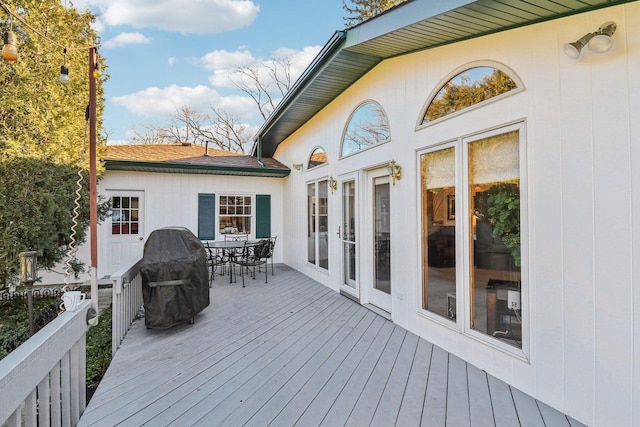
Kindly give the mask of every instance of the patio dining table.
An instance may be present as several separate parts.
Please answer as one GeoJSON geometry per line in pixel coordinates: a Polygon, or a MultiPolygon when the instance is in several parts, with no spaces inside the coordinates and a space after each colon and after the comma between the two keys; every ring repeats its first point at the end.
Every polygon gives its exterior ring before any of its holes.
{"type": "MultiPolygon", "coordinates": [[[[207,243],[209,248],[216,249],[221,249],[223,252],[223,257],[227,257],[229,264],[232,264],[235,257],[239,254],[238,250],[243,249],[247,247],[254,246],[260,242],[259,240],[241,240],[237,241],[211,241],[207,243]]],[[[230,283],[234,282],[233,281],[233,268],[231,265],[229,276],[230,274],[230,283]]]]}

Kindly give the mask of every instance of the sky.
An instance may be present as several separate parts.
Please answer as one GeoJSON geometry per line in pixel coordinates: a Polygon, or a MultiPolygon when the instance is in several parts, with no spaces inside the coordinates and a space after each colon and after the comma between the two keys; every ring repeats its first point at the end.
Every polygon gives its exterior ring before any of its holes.
{"type": "Polygon", "coordinates": [[[222,107],[257,131],[263,121],[254,102],[233,86],[228,75],[239,67],[258,66],[274,57],[290,58],[292,75],[297,78],[336,31],[345,28],[342,0],[78,0],[70,2],[81,10],[88,8],[98,15],[96,26],[101,39],[99,55],[106,58],[109,79],[105,84],[105,106],[103,124],[109,139],[107,144],[121,144],[130,141],[133,129],[144,134],[145,125],[162,126],[170,124],[170,116],[183,106],[205,113],[210,112],[210,106],[222,107]]]}

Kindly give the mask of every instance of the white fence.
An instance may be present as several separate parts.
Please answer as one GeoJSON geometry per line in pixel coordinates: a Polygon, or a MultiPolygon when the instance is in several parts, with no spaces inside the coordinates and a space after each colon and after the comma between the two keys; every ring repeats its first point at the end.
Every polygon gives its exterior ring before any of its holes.
{"type": "MultiPolygon", "coordinates": [[[[86,406],[86,334],[88,329],[87,314],[91,307],[91,301],[87,300],[82,303],[79,309],[73,312],[64,312],[10,354],[0,361],[0,426],[14,427],[21,426],[76,426],[86,406]]],[[[112,330],[112,353],[114,354],[143,304],[142,295],[142,279],[140,275],[140,259],[112,275],[113,285],[112,330]]]]}
{"type": "Polygon", "coordinates": [[[114,355],[143,304],[142,291],[142,278],[140,274],[140,268],[141,260],[137,260],[124,266],[111,276],[113,284],[112,290],[113,294],[112,309],[112,355],[114,355]]]}
{"type": "Polygon", "coordinates": [[[0,425],[15,426],[72,426],[76,425],[86,406],[86,334],[89,327],[87,323],[87,313],[91,308],[91,302],[88,300],[81,303],[80,308],[73,312],[64,312],[16,349],[0,361],[0,425]]]}

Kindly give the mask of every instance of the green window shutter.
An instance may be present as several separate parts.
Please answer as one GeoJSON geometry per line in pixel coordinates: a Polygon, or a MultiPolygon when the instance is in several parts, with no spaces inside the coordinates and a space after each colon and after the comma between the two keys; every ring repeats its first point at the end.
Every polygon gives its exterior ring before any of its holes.
{"type": "Polygon", "coordinates": [[[271,229],[270,225],[271,221],[271,210],[270,195],[256,195],[256,238],[265,238],[271,236],[271,229]]]}
{"type": "Polygon", "coordinates": [[[215,194],[198,194],[198,238],[202,240],[215,240],[215,220],[216,216],[215,203],[215,194]]]}

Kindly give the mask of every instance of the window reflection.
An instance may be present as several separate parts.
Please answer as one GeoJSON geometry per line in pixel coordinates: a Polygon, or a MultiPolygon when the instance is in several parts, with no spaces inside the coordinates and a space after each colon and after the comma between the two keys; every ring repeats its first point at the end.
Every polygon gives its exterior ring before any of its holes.
{"type": "Polygon", "coordinates": [[[426,256],[427,268],[423,268],[423,308],[441,316],[452,320],[456,320],[456,282],[455,213],[455,154],[454,147],[442,150],[428,153],[421,156],[421,173],[423,189],[422,197],[423,209],[423,252],[426,256]]]}
{"type": "Polygon", "coordinates": [[[429,104],[422,122],[424,124],[477,104],[517,88],[516,82],[504,72],[493,67],[482,66],[468,69],[458,74],[444,84],[429,104]]]}
{"type": "Polygon", "coordinates": [[[387,117],[382,108],[378,103],[372,102],[368,102],[363,104],[355,110],[351,117],[347,126],[343,137],[341,155],[346,156],[375,145],[381,143],[388,141],[390,137],[390,130],[387,117]]]}
{"type": "Polygon", "coordinates": [[[313,151],[309,159],[307,170],[327,163],[327,158],[325,150],[321,147],[316,147],[313,151]]]}
{"type": "Polygon", "coordinates": [[[468,145],[470,207],[469,212],[473,262],[470,271],[470,293],[472,297],[472,328],[512,345],[521,348],[522,342],[521,290],[520,221],[519,134],[515,131],[473,142],[468,145]]]}

